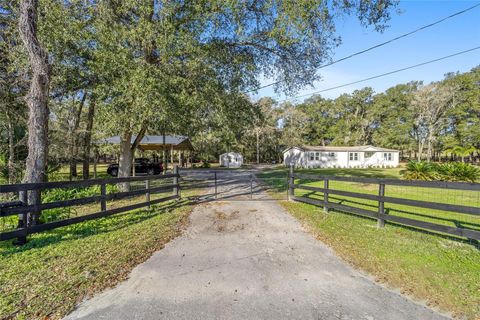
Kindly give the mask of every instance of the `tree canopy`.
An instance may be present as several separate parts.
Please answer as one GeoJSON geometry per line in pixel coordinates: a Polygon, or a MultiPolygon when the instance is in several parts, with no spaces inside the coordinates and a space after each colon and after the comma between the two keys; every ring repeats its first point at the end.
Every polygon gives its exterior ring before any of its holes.
{"type": "MultiPolygon", "coordinates": [[[[292,92],[319,78],[317,68],[328,60],[341,39],[335,28],[336,19],[345,15],[355,16],[363,26],[379,31],[384,29],[397,0],[299,1],[255,0],[245,1],[202,0],[198,1],[86,1],[32,0],[2,1],[0,5],[1,49],[13,53],[1,57],[1,67],[10,80],[2,83],[1,104],[22,112],[23,120],[14,124],[25,129],[15,131],[18,136],[3,142],[15,162],[21,164],[23,159],[17,143],[25,138],[25,131],[29,131],[28,137],[34,137],[32,129],[25,120],[26,108],[25,97],[35,75],[34,60],[27,54],[29,48],[37,48],[45,55],[48,78],[43,91],[46,96],[42,121],[48,138],[37,142],[36,150],[48,156],[51,168],[58,162],[69,161],[73,176],[78,158],[89,164],[91,140],[111,135],[121,135],[120,175],[129,175],[135,147],[130,137],[148,134],[179,134],[195,136],[199,140],[220,139],[222,148],[245,145],[241,138],[249,135],[249,123],[258,123],[258,106],[241,93],[258,88],[260,77],[270,78],[277,83],[277,89],[292,92]],[[31,13],[24,22],[33,27],[28,39],[22,43],[18,27],[20,8],[27,4],[31,13]]],[[[2,136],[11,136],[13,121],[6,119],[7,125],[1,126],[2,136]]],[[[35,170],[44,178],[48,163],[42,162],[35,170]]],[[[21,176],[21,166],[10,170],[9,176],[21,176]]]]}

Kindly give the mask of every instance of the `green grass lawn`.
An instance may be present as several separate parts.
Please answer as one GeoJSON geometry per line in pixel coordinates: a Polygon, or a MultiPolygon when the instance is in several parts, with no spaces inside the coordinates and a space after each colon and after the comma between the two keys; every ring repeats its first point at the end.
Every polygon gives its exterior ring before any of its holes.
{"type": "Polygon", "coordinates": [[[192,208],[187,199],[177,203],[172,201],[161,205],[154,206],[150,209],[132,211],[53,230],[30,236],[27,244],[21,247],[12,246],[9,241],[0,242],[0,319],[14,318],[23,319],[59,319],[70,311],[84,298],[112,286],[125,279],[133,268],[150,257],[153,252],[162,248],[166,242],[179,234],[192,208]]]}
{"type": "MultiPolygon", "coordinates": [[[[323,208],[303,203],[285,201],[280,203],[320,239],[334,249],[337,254],[354,266],[374,275],[379,281],[417,298],[428,301],[429,305],[438,307],[442,310],[452,312],[457,316],[472,319],[480,319],[480,251],[477,243],[458,238],[454,238],[388,223],[384,229],[377,229],[375,220],[338,212],[324,213],[323,208]]],[[[408,188],[397,186],[387,186],[386,195],[413,199],[479,206],[479,192],[418,188],[408,188]]],[[[480,230],[480,218],[473,216],[391,204],[385,204],[391,214],[448,225],[461,225],[480,230]]],[[[297,171],[302,173],[364,177],[401,178],[400,169],[313,169],[297,171]]],[[[331,188],[356,192],[376,194],[379,190],[377,185],[341,182],[335,181],[330,184],[331,188]]],[[[287,171],[284,167],[263,172],[260,176],[267,182],[276,182],[275,189],[283,194],[287,186],[283,180],[274,177],[286,177],[287,171]]],[[[375,210],[377,202],[332,195],[328,198],[333,202],[375,210]]],[[[323,199],[321,194],[296,189],[296,195],[307,195],[314,198],[323,199]]],[[[323,187],[323,182],[297,181],[312,186],[323,187]]]]}

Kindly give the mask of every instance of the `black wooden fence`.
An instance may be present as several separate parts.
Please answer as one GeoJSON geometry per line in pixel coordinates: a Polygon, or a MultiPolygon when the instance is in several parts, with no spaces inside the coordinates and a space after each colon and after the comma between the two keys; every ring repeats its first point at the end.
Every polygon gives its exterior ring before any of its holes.
{"type": "Polygon", "coordinates": [[[0,194],[11,193],[19,195],[19,201],[0,203],[0,217],[18,215],[19,219],[18,228],[0,233],[0,241],[17,238],[17,243],[22,244],[26,242],[26,237],[31,234],[79,223],[85,221],[99,218],[152,205],[171,200],[180,198],[179,174],[177,166],[172,174],[143,176],[119,178],[97,179],[78,181],[66,181],[4,185],[0,185],[0,194]],[[33,216],[40,216],[42,210],[86,205],[93,203],[100,203],[98,212],[40,224],[30,223],[33,216]],[[91,187],[92,186],[100,186],[100,194],[92,196],[66,200],[42,203],[41,191],[51,189],[63,189],[91,187]],[[145,181],[144,188],[136,190],[116,192],[107,194],[107,185],[123,183],[128,184],[145,181]],[[141,195],[145,195],[145,201],[138,203],[107,209],[107,201],[122,199],[141,195]],[[150,182],[172,178],[172,184],[165,184],[152,188],[150,182]],[[36,203],[27,205],[27,194],[32,192],[38,195],[36,203]],[[152,200],[150,195],[167,192],[172,190],[172,195],[152,200]]]}
{"type": "Polygon", "coordinates": [[[390,221],[396,223],[413,227],[420,228],[476,240],[480,240],[480,230],[470,229],[471,228],[444,225],[395,215],[388,214],[385,209],[385,204],[388,203],[428,209],[455,213],[480,216],[480,206],[468,206],[456,204],[451,204],[395,197],[385,196],[385,187],[392,186],[429,188],[452,190],[459,190],[480,192],[480,184],[474,183],[426,181],[349,177],[329,176],[296,173],[291,166],[289,173],[289,196],[291,200],[298,201],[323,207],[325,211],[332,209],[377,219],[379,227],[383,227],[386,221],[390,221]],[[333,189],[329,186],[331,181],[340,181],[367,184],[374,184],[378,185],[378,194],[372,194],[333,189]],[[367,200],[372,200],[377,202],[377,207],[375,211],[354,206],[329,201],[329,195],[334,195],[367,200]],[[322,193],[324,199],[316,199],[305,195],[299,196],[295,196],[295,189],[298,189],[322,193]],[[323,181],[323,188],[320,187],[310,186],[300,182],[303,181],[323,181]]]}

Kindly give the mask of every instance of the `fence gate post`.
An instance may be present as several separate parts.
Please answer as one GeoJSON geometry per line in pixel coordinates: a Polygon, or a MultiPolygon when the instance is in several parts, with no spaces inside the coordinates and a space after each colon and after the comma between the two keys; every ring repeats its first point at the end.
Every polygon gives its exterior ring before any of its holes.
{"type": "Polygon", "coordinates": [[[250,173],[250,199],[254,198],[253,197],[253,175],[254,174],[250,173]]]}
{"type": "Polygon", "coordinates": [[[174,176],[173,178],[173,182],[175,186],[174,187],[173,191],[174,195],[180,198],[180,192],[178,184],[179,184],[179,170],[178,165],[175,165],[173,169],[174,176]]]}
{"type": "Polygon", "coordinates": [[[294,166],[292,165],[291,164],[289,168],[288,181],[288,200],[290,200],[293,198],[294,194],[294,166]]]}
{"type": "MultiPolygon", "coordinates": [[[[379,217],[377,220],[377,227],[382,228],[385,226],[385,220],[381,218],[380,217],[381,214],[385,214],[384,203],[385,202],[380,199],[379,198],[378,207],[378,211],[379,217]]],[[[385,185],[384,183],[380,183],[379,186],[379,194],[378,192],[379,197],[384,197],[385,193],[385,185]]]]}
{"type": "Polygon", "coordinates": [[[214,175],[214,179],[215,195],[215,200],[217,197],[217,173],[215,170],[214,175]]]}
{"type": "Polygon", "coordinates": [[[145,181],[145,187],[146,191],[145,196],[146,202],[148,202],[147,208],[149,209],[151,208],[150,203],[150,190],[149,192],[150,186],[150,180],[148,179],[146,180],[145,181]]]}
{"type": "Polygon", "coordinates": [[[329,179],[325,178],[324,181],[324,189],[327,189],[324,192],[324,212],[328,213],[328,201],[329,193],[328,195],[329,183],[329,179]]]}
{"type": "Polygon", "coordinates": [[[106,185],[107,184],[103,183],[101,185],[101,212],[106,211],[106,185]]]}

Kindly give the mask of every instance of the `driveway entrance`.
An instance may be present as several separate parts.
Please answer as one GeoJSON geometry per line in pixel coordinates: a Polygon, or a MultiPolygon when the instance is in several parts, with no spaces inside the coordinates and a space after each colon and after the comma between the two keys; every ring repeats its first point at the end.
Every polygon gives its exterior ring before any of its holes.
{"type": "Polygon", "coordinates": [[[250,170],[239,169],[237,170],[185,170],[180,172],[182,189],[203,188],[207,188],[207,192],[199,199],[202,201],[225,200],[233,201],[252,200],[260,201],[283,200],[288,200],[287,188],[288,180],[287,176],[278,178],[262,178],[259,170],[252,169],[250,170]],[[278,185],[282,185],[286,192],[278,192],[278,185]]]}
{"type": "MultiPolygon", "coordinates": [[[[182,236],[167,244],[165,248],[155,253],[149,260],[135,268],[127,281],[79,305],[77,309],[67,319],[276,319],[447,319],[447,317],[377,284],[339,259],[331,250],[303,229],[299,222],[286,212],[276,201],[256,200],[253,193],[251,201],[248,194],[242,199],[241,191],[249,191],[241,179],[237,184],[233,183],[221,193],[217,191],[217,201],[206,200],[196,206],[190,218],[190,225],[182,236]],[[220,194],[226,197],[233,189],[236,196],[229,199],[218,199],[220,194]]],[[[268,197],[268,193],[260,191],[258,196],[268,197]]],[[[212,185],[208,197],[212,197],[212,185]]]]}

